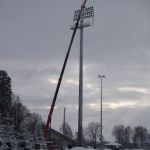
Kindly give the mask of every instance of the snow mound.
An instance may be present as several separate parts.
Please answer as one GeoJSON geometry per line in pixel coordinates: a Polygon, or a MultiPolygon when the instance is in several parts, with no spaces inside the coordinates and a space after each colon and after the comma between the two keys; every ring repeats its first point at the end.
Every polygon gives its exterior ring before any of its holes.
{"type": "MultiPolygon", "coordinates": [[[[74,147],[70,149],[71,150],[100,150],[98,149],[88,148],[80,147],[74,147]]],[[[102,150],[109,150],[111,149],[105,148],[102,150]]],[[[69,149],[66,148],[65,150],[69,150],[69,149]]]]}
{"type": "Polygon", "coordinates": [[[87,148],[81,147],[75,147],[71,148],[71,150],[87,150],[87,148]]]}

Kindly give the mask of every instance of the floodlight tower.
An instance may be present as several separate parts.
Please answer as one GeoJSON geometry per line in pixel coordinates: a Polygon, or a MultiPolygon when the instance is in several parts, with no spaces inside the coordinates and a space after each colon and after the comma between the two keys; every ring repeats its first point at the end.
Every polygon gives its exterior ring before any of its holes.
{"type": "MultiPolygon", "coordinates": [[[[83,118],[82,120],[83,112],[83,28],[88,27],[92,24],[91,23],[88,19],[94,17],[94,9],[95,8],[91,7],[86,8],[86,7],[82,5],[81,8],[81,10],[76,10],[74,13],[74,17],[73,21],[77,21],[77,20],[79,16],[80,15],[81,15],[80,20],[78,27],[79,30],[80,28],[80,48],[79,65],[79,104],[78,121],[78,141],[79,145],[82,145],[83,138],[82,135],[82,122],[83,118]],[[84,22],[87,21],[89,22],[84,22]]],[[[72,25],[70,28],[73,30],[75,27],[75,25],[72,25]]]]}

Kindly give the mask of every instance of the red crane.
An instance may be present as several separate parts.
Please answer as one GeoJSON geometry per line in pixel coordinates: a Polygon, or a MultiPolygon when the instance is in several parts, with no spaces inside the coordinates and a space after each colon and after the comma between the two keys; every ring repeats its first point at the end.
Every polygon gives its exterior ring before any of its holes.
{"type": "Polygon", "coordinates": [[[63,65],[60,75],[59,79],[58,80],[57,86],[55,92],[52,103],[49,114],[48,113],[48,117],[45,127],[45,131],[44,129],[46,139],[48,140],[48,135],[49,127],[51,127],[51,124],[52,116],[55,105],[58,93],[61,83],[62,79],[65,69],[67,62],[70,52],[74,38],[77,30],[78,26],[81,16],[82,11],[85,6],[87,0],[84,0],[81,6],[81,10],[75,25],[75,27],[73,31],[73,32],[69,45],[66,55],[63,65]]]}

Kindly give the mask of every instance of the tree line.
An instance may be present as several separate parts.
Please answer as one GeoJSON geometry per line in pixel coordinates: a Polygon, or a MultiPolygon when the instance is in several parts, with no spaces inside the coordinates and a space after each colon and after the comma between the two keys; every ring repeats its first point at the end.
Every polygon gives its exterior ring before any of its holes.
{"type": "MultiPolygon", "coordinates": [[[[147,128],[142,126],[137,126],[133,127],[121,125],[115,125],[112,130],[112,135],[117,143],[121,144],[126,148],[131,148],[129,147],[136,148],[142,148],[144,143],[150,143],[150,132],[148,132],[147,128]]],[[[87,127],[83,128],[83,142],[85,145],[89,145],[94,147],[95,148],[99,147],[100,145],[100,133],[101,127],[100,123],[96,122],[90,122],[87,127]]],[[[71,128],[69,124],[67,123],[66,123],[64,128],[64,124],[62,124],[60,128],[60,132],[65,133],[63,134],[69,137],[69,138],[73,138],[73,133],[71,128]],[[64,129],[64,131],[62,130],[64,129]]],[[[105,137],[102,134],[102,138],[103,144],[105,144],[110,141],[106,141],[105,137]]],[[[74,138],[76,141],[77,139],[77,132],[76,135],[74,138]]]]}
{"type": "MultiPolygon", "coordinates": [[[[117,143],[121,144],[125,147],[123,148],[143,148],[143,145],[149,143],[150,143],[150,133],[146,127],[140,126],[135,126],[135,127],[120,125],[115,125],[112,130],[112,135],[117,143]]],[[[100,123],[94,122],[90,122],[86,128],[84,130],[84,143],[87,145],[91,145],[96,148],[96,147],[100,146],[100,130],[101,128],[100,123]]],[[[112,141],[107,141],[103,135],[102,134],[102,138],[103,144],[107,144],[105,143],[110,142],[112,141]]]]}
{"type": "Polygon", "coordinates": [[[142,148],[144,143],[149,143],[150,141],[150,134],[147,129],[146,127],[140,126],[131,127],[129,126],[125,127],[124,125],[118,125],[114,126],[112,131],[112,135],[115,137],[116,141],[117,142],[125,146],[126,147],[128,147],[131,143],[134,144],[135,147],[140,147],[142,148]]]}
{"type": "MultiPolygon", "coordinates": [[[[121,144],[125,147],[123,148],[143,148],[143,145],[146,143],[150,143],[150,134],[147,129],[146,127],[141,126],[137,126],[133,127],[121,125],[115,125],[112,130],[112,135],[117,143],[121,144]]],[[[100,130],[101,128],[100,123],[94,122],[90,122],[87,127],[86,127],[82,130],[84,131],[83,136],[83,143],[86,145],[93,146],[94,148],[98,148],[100,145],[100,130]]],[[[67,123],[66,123],[65,128],[65,130],[64,134],[69,137],[71,138],[73,137],[72,130],[69,124],[67,123]]],[[[106,144],[112,141],[106,141],[105,137],[102,134],[102,138],[103,144],[106,144]]],[[[63,124],[60,129],[61,132],[63,132],[63,124]]],[[[76,137],[77,139],[77,134],[76,137]]]]}
{"type": "MultiPolygon", "coordinates": [[[[5,70],[0,70],[0,137],[1,137],[7,140],[7,138],[9,139],[11,134],[13,133],[16,139],[19,141],[23,139],[29,139],[33,141],[30,143],[33,143],[40,140],[44,140],[43,135],[42,127],[44,123],[43,122],[41,118],[38,114],[32,113],[22,104],[20,99],[19,96],[15,95],[12,90],[11,79],[5,70]]],[[[124,125],[115,125],[112,130],[112,134],[117,142],[127,147],[128,147],[130,143],[135,144],[135,147],[143,147],[144,142],[145,143],[149,143],[150,141],[150,134],[146,128],[142,126],[131,127],[129,126],[125,127],[124,125]]],[[[83,134],[83,140],[84,144],[91,145],[96,148],[100,140],[100,124],[96,122],[90,122],[87,127],[83,129],[84,133],[83,134]]],[[[71,128],[69,124],[67,122],[64,126],[64,124],[60,127],[60,131],[70,138],[73,138],[73,133],[71,128]]],[[[104,137],[103,136],[103,141],[105,141],[104,137]]],[[[75,139],[78,136],[76,135],[75,139]]]]}
{"type": "MultiPolygon", "coordinates": [[[[4,143],[8,143],[10,140],[11,137],[16,140],[13,140],[14,143],[18,143],[23,140],[32,140],[31,144],[43,138],[43,133],[42,128],[43,122],[40,116],[39,115],[35,113],[31,113],[27,108],[27,107],[23,105],[19,97],[20,96],[15,95],[12,90],[11,79],[5,70],[0,70],[0,136],[3,140],[4,143]],[[12,134],[13,132],[13,136],[12,134]]],[[[0,146],[2,145],[2,141],[0,141],[0,146]]],[[[10,144],[9,144],[5,146],[10,146],[10,144]]]]}

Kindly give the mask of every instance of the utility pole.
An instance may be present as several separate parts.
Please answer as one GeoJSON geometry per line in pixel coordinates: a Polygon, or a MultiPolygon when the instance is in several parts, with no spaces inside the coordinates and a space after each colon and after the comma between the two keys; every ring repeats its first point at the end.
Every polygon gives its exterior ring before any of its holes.
{"type": "MultiPolygon", "coordinates": [[[[82,146],[83,140],[82,130],[83,114],[83,28],[88,27],[92,24],[89,22],[84,22],[85,19],[90,18],[94,16],[94,9],[95,8],[91,7],[86,8],[83,4],[81,7],[81,10],[76,10],[74,13],[74,17],[73,21],[76,21],[79,15],[81,15],[80,22],[78,28],[79,30],[80,28],[80,48],[79,65],[79,102],[78,123],[78,142],[79,146],[82,146]]],[[[74,25],[70,27],[72,28],[70,29],[74,29],[75,25],[74,25]]]]}

